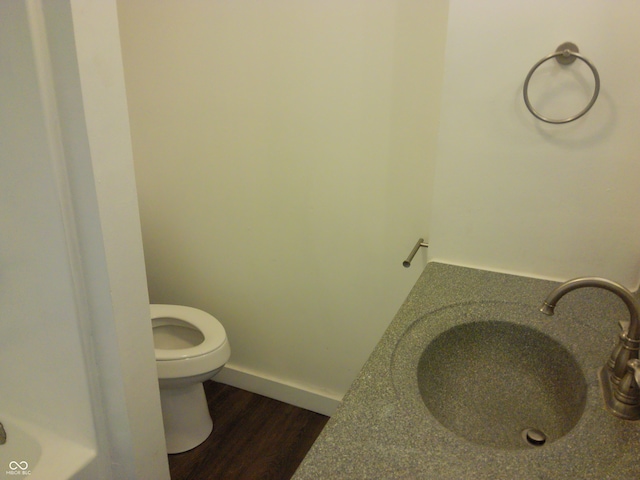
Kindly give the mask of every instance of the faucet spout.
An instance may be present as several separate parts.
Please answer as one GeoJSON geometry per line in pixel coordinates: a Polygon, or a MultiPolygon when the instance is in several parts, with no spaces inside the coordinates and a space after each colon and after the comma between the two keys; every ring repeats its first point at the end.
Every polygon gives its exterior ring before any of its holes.
{"type": "Polygon", "coordinates": [[[580,288],[591,287],[601,288],[609,291],[617,295],[625,304],[629,310],[630,318],[630,324],[626,336],[632,340],[640,340],[640,304],[633,295],[623,286],[617,283],[603,278],[593,277],[581,277],[566,282],[556,288],[548,295],[540,309],[541,312],[547,315],[553,315],[557,302],[566,294],[572,291],[580,288]]]}
{"type": "Polygon", "coordinates": [[[600,371],[600,379],[606,404],[614,414],[624,419],[633,420],[640,419],[640,395],[630,395],[629,392],[634,392],[639,388],[635,378],[640,369],[638,361],[640,348],[640,303],[624,286],[606,279],[595,277],[581,277],[566,282],[556,288],[548,295],[540,309],[545,315],[553,315],[557,303],[564,295],[579,288],[592,287],[605,289],[617,295],[625,304],[629,311],[630,320],[628,329],[620,334],[619,342],[613,351],[607,363],[600,371]]]}

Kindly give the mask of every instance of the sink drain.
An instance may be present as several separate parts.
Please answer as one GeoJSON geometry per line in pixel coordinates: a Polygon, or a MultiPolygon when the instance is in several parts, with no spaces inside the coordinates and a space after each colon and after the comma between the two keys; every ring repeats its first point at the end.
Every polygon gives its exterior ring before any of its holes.
{"type": "Polygon", "coordinates": [[[528,428],[522,431],[522,437],[529,445],[537,447],[541,446],[545,444],[547,439],[546,435],[541,431],[537,429],[533,428],[528,428]]]}

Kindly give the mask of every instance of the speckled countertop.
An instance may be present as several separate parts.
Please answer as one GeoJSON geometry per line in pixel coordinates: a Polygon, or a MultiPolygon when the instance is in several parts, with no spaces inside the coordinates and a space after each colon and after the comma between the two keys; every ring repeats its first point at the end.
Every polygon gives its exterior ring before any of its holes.
{"type": "Polygon", "coordinates": [[[618,297],[602,289],[586,288],[573,291],[559,301],[555,316],[548,317],[538,312],[538,306],[558,283],[436,263],[429,263],[426,268],[327,425],[294,476],[294,480],[313,479],[432,479],[436,480],[497,479],[598,479],[640,479],[640,422],[630,422],[618,419],[605,410],[596,373],[608,357],[619,332],[618,322],[629,318],[627,309],[618,297]],[[541,447],[508,449],[471,442],[444,427],[425,406],[417,390],[415,368],[419,354],[432,338],[456,325],[472,321],[479,320],[499,320],[522,324],[543,332],[564,345],[578,363],[587,382],[587,397],[584,411],[577,423],[567,434],[541,447]],[[460,314],[466,303],[471,308],[468,316],[460,314]]]}

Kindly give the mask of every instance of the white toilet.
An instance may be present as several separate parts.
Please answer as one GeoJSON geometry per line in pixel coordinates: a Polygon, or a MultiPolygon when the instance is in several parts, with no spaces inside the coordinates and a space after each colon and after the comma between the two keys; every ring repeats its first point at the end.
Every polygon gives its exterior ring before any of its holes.
{"type": "Polygon", "coordinates": [[[219,372],[230,357],[230,348],[224,328],[216,318],[201,310],[187,306],[152,304],[150,307],[165,434],[168,454],[179,453],[192,449],[206,440],[214,427],[208,408],[203,386],[203,382],[210,379],[219,372]]]}

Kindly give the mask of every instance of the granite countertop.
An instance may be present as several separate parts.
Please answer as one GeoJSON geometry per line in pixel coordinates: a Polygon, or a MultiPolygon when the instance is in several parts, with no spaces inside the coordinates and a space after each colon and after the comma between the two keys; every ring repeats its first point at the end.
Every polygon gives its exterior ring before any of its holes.
{"type": "Polygon", "coordinates": [[[559,283],[437,263],[429,263],[332,417],[294,476],[294,480],[317,479],[424,479],[444,480],[529,478],[534,479],[640,479],[640,423],[620,420],[605,410],[596,373],[607,360],[619,332],[618,322],[628,320],[628,310],[618,297],[602,289],[586,288],[576,290],[560,299],[554,317],[547,317],[537,311],[547,294],[559,283]],[[511,449],[472,442],[444,427],[425,406],[416,388],[415,359],[432,338],[454,326],[473,320],[475,310],[482,317],[483,309],[498,320],[521,324],[542,331],[564,345],[578,363],[587,382],[586,404],[582,415],[575,426],[563,436],[540,447],[511,449]],[[470,309],[470,315],[459,315],[466,304],[470,309]]]}

